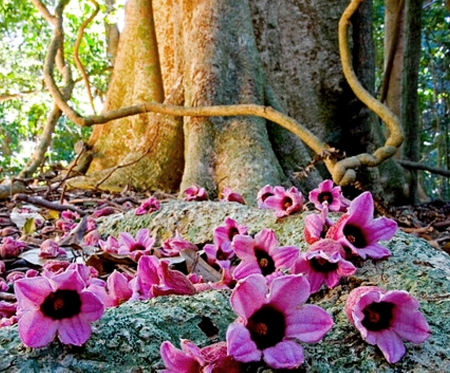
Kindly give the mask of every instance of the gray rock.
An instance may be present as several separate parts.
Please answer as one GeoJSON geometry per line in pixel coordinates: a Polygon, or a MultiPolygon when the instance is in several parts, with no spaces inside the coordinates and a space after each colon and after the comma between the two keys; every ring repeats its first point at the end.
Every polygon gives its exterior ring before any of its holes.
{"type": "MultiPolygon", "coordinates": [[[[390,242],[385,243],[394,254],[387,260],[375,262],[368,260],[358,269],[355,275],[342,281],[340,285],[331,290],[324,289],[310,298],[310,302],[325,308],[334,318],[335,326],[320,343],[303,345],[305,349],[305,362],[299,371],[316,372],[450,372],[450,306],[450,256],[432,247],[425,241],[399,231],[390,242]],[[364,342],[357,331],[348,321],[343,311],[346,298],[352,289],[362,285],[377,285],[390,290],[403,289],[408,291],[419,300],[423,312],[432,330],[432,338],[418,346],[405,341],[407,352],[401,361],[394,365],[388,364],[377,348],[364,342]]],[[[179,338],[189,338],[202,347],[225,338],[226,327],[235,317],[229,305],[229,291],[210,291],[190,297],[182,296],[161,297],[144,302],[126,303],[116,308],[107,310],[103,318],[93,324],[93,335],[81,349],[62,345],[56,341],[45,348],[33,350],[24,348],[19,339],[16,326],[0,329],[0,372],[155,372],[163,367],[159,355],[159,345],[166,339],[178,344],[179,338]],[[211,335],[211,329],[214,333],[216,327],[218,332],[217,336],[211,335]]],[[[281,245],[296,245],[305,251],[306,245],[303,241],[303,215],[299,214],[277,221],[272,211],[263,211],[233,203],[200,202],[202,203],[171,201],[163,204],[159,212],[136,218],[132,213],[104,218],[101,229],[103,234],[117,234],[124,229],[134,234],[139,228],[148,227],[159,240],[169,239],[177,229],[186,239],[198,244],[212,241],[213,228],[222,224],[227,215],[248,226],[250,233],[255,233],[264,227],[274,228],[281,245]]]]}

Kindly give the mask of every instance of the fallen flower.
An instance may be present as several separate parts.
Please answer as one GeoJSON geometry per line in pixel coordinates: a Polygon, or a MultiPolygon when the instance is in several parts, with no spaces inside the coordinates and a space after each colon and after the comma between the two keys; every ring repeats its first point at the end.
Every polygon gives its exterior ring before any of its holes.
{"type": "Polygon", "coordinates": [[[0,257],[4,259],[16,258],[19,255],[23,248],[27,246],[25,243],[15,239],[11,237],[5,237],[0,247],[0,257]]]}
{"type": "Polygon", "coordinates": [[[402,340],[407,340],[413,343],[418,344],[427,340],[431,334],[431,330],[423,314],[418,310],[419,306],[419,302],[407,292],[403,290],[394,290],[390,291],[374,286],[363,286],[353,290],[349,295],[345,307],[345,311],[350,321],[359,331],[363,339],[370,344],[378,346],[389,363],[396,363],[402,358],[406,351],[404,344],[402,340]]]}
{"type": "Polygon", "coordinates": [[[236,202],[245,205],[245,202],[241,194],[235,192],[231,189],[227,187],[224,187],[222,191],[222,198],[218,201],[225,202],[236,202]]]}
{"type": "Polygon", "coordinates": [[[364,192],[352,201],[349,208],[348,213],[344,214],[328,231],[326,237],[336,240],[345,248],[349,248],[353,254],[359,256],[363,259],[367,257],[375,259],[379,259],[387,257],[391,255],[391,251],[377,242],[380,240],[389,240],[395,233],[397,229],[397,224],[395,221],[385,217],[373,219],[374,208],[373,199],[370,192],[364,192]]]}
{"type": "Polygon", "coordinates": [[[301,192],[300,193],[296,187],[292,187],[286,191],[283,187],[278,186],[273,188],[274,195],[267,197],[264,202],[265,206],[270,209],[275,210],[275,216],[280,218],[294,213],[302,210],[303,206],[304,199],[301,192]]]}
{"type": "Polygon", "coordinates": [[[323,283],[330,289],[339,284],[340,278],[344,276],[350,276],[356,272],[356,268],[351,262],[344,260],[345,253],[341,245],[335,241],[330,239],[324,239],[316,242],[308,248],[308,252],[300,254],[300,258],[296,261],[292,272],[295,274],[304,274],[310,283],[311,293],[315,293],[319,291],[323,283]]]}
{"type": "Polygon", "coordinates": [[[304,235],[305,240],[308,244],[312,244],[317,241],[326,237],[326,235],[329,229],[333,224],[331,220],[327,217],[328,211],[327,202],[323,202],[323,207],[319,214],[315,213],[305,216],[304,235]]]}
{"type": "Polygon", "coordinates": [[[243,364],[234,360],[231,356],[227,356],[227,347],[225,342],[219,342],[201,349],[192,342],[185,339],[181,339],[181,350],[176,348],[171,342],[165,341],[161,344],[160,353],[166,367],[167,368],[160,373],[235,373],[244,372],[243,364]]]}
{"type": "Polygon", "coordinates": [[[159,200],[153,197],[150,197],[150,198],[142,202],[140,206],[136,208],[135,213],[135,215],[142,215],[146,214],[151,213],[160,209],[160,204],[159,200]]]}
{"type": "Polygon", "coordinates": [[[119,243],[118,252],[119,255],[129,255],[133,260],[137,262],[142,255],[147,255],[151,254],[155,240],[154,238],[150,237],[150,231],[147,229],[140,229],[137,233],[135,238],[127,232],[120,232],[118,242],[119,243]]]}
{"type": "Polygon", "coordinates": [[[226,335],[228,353],[236,360],[244,363],[258,361],[262,358],[271,367],[277,369],[293,369],[299,367],[304,359],[303,348],[297,341],[312,343],[319,341],[331,328],[333,324],[331,316],[321,308],[315,305],[304,304],[310,294],[309,282],[302,275],[289,275],[278,277],[268,284],[262,275],[250,275],[236,286],[231,295],[231,303],[233,310],[238,314],[238,319],[229,326],[226,335]]]}
{"type": "Polygon", "coordinates": [[[256,234],[254,238],[246,235],[235,235],[233,243],[235,254],[242,260],[239,264],[233,271],[233,275],[236,280],[243,279],[252,274],[261,274],[264,276],[276,277],[281,270],[285,269],[289,269],[293,266],[299,255],[299,249],[294,246],[279,247],[275,232],[271,229],[265,228],[256,234]]]}
{"type": "Polygon", "coordinates": [[[268,208],[265,203],[265,200],[269,197],[274,195],[274,187],[270,185],[267,185],[260,189],[260,190],[257,195],[257,199],[258,207],[261,209],[266,209],[268,208]]]}
{"type": "Polygon", "coordinates": [[[313,203],[318,210],[322,210],[324,206],[323,202],[326,202],[328,207],[329,211],[337,211],[346,212],[349,205],[350,201],[343,197],[342,192],[340,186],[334,186],[333,180],[325,180],[319,184],[318,188],[312,190],[309,194],[309,201],[313,203]]]}
{"type": "Polygon", "coordinates": [[[94,211],[92,215],[92,218],[98,218],[104,216],[110,215],[115,213],[117,211],[111,206],[106,206],[104,207],[94,211]]]}
{"type": "Polygon", "coordinates": [[[91,292],[85,289],[85,285],[78,273],[74,270],[68,270],[51,278],[43,277],[25,278],[15,282],[15,292],[18,304],[17,312],[19,319],[19,335],[22,341],[26,346],[35,348],[44,347],[54,340],[57,334],[61,342],[65,344],[80,345],[84,344],[91,334],[90,322],[98,320],[103,315],[104,307],[100,300],[91,292]]]}
{"type": "Polygon", "coordinates": [[[41,243],[40,248],[39,256],[43,258],[55,258],[59,256],[60,255],[64,255],[66,254],[66,250],[65,250],[58,245],[55,241],[51,239],[46,240],[41,243]]]}
{"type": "Polygon", "coordinates": [[[188,188],[184,191],[185,195],[184,201],[201,201],[208,200],[208,194],[204,188],[199,187],[196,185],[192,185],[192,186],[188,188]]]}
{"type": "Polygon", "coordinates": [[[159,250],[162,256],[167,257],[171,257],[180,255],[180,250],[191,249],[198,252],[198,247],[194,244],[186,240],[180,235],[178,231],[176,231],[175,236],[164,241],[161,248],[159,250]]]}

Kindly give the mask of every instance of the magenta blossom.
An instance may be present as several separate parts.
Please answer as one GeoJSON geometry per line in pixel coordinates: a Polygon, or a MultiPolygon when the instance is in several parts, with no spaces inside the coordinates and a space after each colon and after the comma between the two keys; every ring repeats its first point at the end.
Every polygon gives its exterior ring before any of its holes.
{"type": "Polygon", "coordinates": [[[192,185],[192,186],[188,188],[184,191],[185,195],[184,201],[201,201],[208,200],[208,194],[204,188],[199,187],[196,185],[192,185]]]}
{"type": "Polygon", "coordinates": [[[119,242],[118,255],[129,255],[134,261],[138,261],[142,255],[148,255],[152,252],[155,239],[150,237],[150,231],[147,229],[140,229],[137,233],[135,238],[127,232],[120,232],[119,237],[118,244],[119,242]]]}
{"type": "Polygon", "coordinates": [[[407,340],[413,343],[418,344],[427,340],[431,334],[431,330],[423,314],[418,310],[419,306],[419,302],[407,292],[403,290],[399,290],[387,291],[381,288],[373,286],[363,286],[353,290],[349,295],[345,307],[345,311],[350,321],[359,331],[363,339],[370,344],[378,346],[389,363],[396,363],[402,358],[406,351],[404,344],[402,340],[407,340]]]}
{"type": "Polygon", "coordinates": [[[247,227],[239,224],[234,220],[229,217],[225,218],[225,225],[217,227],[214,232],[214,244],[206,244],[203,248],[210,262],[217,262],[221,268],[229,268],[231,264],[231,259],[236,256],[231,243],[236,235],[247,235],[248,230],[247,227]]]}
{"type": "Polygon", "coordinates": [[[114,270],[108,277],[106,284],[101,284],[97,283],[89,286],[88,289],[93,292],[102,302],[106,308],[119,306],[121,304],[129,300],[132,295],[132,291],[129,284],[130,278],[126,275],[116,270],[114,270]]]}
{"type": "Polygon", "coordinates": [[[6,237],[3,241],[3,242],[0,246],[0,257],[4,259],[16,258],[19,255],[23,248],[27,246],[24,242],[18,241],[11,237],[6,237]]]}
{"type": "Polygon", "coordinates": [[[348,213],[344,214],[329,230],[326,237],[336,240],[345,248],[349,248],[353,254],[359,256],[363,259],[367,257],[378,259],[387,257],[391,255],[391,251],[377,242],[380,240],[389,240],[395,233],[397,229],[397,224],[395,221],[385,217],[373,219],[374,208],[373,199],[370,192],[364,192],[352,201],[349,208],[348,213]]]}
{"type": "Polygon", "coordinates": [[[269,185],[267,185],[260,189],[260,190],[257,195],[257,200],[258,206],[260,209],[264,209],[268,208],[265,203],[265,200],[269,197],[274,195],[274,187],[269,185]]]}
{"type": "Polygon", "coordinates": [[[95,230],[92,230],[85,235],[83,241],[84,241],[84,245],[88,246],[92,246],[95,247],[99,245],[99,242],[101,238],[101,236],[97,229],[93,229],[95,230]]]}
{"type": "Polygon", "coordinates": [[[328,207],[329,211],[337,211],[346,212],[349,205],[350,201],[343,197],[342,192],[340,186],[334,186],[333,180],[326,180],[319,184],[318,188],[312,190],[309,194],[309,199],[315,206],[318,210],[322,210],[324,206],[323,203],[326,202],[328,207]]]}
{"type": "Polygon", "coordinates": [[[258,273],[271,278],[277,276],[281,270],[292,268],[299,255],[299,249],[294,246],[279,247],[277,238],[273,230],[265,228],[255,235],[255,238],[244,235],[235,235],[233,244],[236,255],[242,260],[234,270],[233,275],[236,280],[243,279],[249,275],[258,273]]]}
{"type": "Polygon", "coordinates": [[[109,253],[116,254],[118,253],[118,248],[119,250],[120,245],[117,239],[113,236],[108,236],[108,237],[106,241],[100,240],[98,242],[99,245],[102,250],[109,253]]]}
{"type": "Polygon", "coordinates": [[[6,265],[4,261],[0,260],[0,275],[3,275],[6,271],[6,265]]]}
{"type": "Polygon", "coordinates": [[[264,202],[265,206],[270,209],[275,210],[275,216],[280,218],[294,213],[300,211],[302,212],[304,199],[302,193],[298,191],[297,187],[292,187],[286,191],[282,186],[278,186],[273,189],[274,195],[266,198],[264,202]]]}
{"type": "Polygon", "coordinates": [[[46,240],[41,243],[40,248],[39,256],[43,258],[55,258],[59,256],[60,255],[64,255],[66,254],[66,250],[65,250],[59,246],[56,242],[51,239],[46,240]]]}
{"type": "Polygon", "coordinates": [[[110,215],[116,213],[116,210],[111,206],[105,206],[105,207],[95,210],[93,214],[92,213],[92,218],[98,218],[104,216],[110,215]]]}
{"type": "Polygon", "coordinates": [[[135,213],[135,215],[142,215],[154,212],[159,210],[160,208],[160,204],[159,200],[153,197],[150,197],[150,198],[142,202],[140,206],[136,208],[135,213]]]}
{"type": "Polygon", "coordinates": [[[236,202],[245,205],[245,202],[241,194],[235,192],[231,189],[227,187],[224,187],[222,191],[222,198],[218,200],[222,202],[236,202]]]}
{"type": "Polygon", "coordinates": [[[169,269],[169,263],[164,260],[159,260],[155,255],[146,255],[139,258],[136,276],[130,282],[130,286],[133,291],[132,300],[141,300],[150,299],[157,296],[172,294],[185,295],[192,295],[196,293],[196,289],[186,276],[182,273],[178,271],[169,269]]]}
{"type": "Polygon", "coordinates": [[[305,219],[304,232],[304,236],[305,240],[308,244],[312,244],[317,241],[326,237],[326,234],[328,230],[333,224],[331,220],[327,217],[328,213],[327,202],[323,202],[323,207],[319,214],[314,213],[306,216],[305,219]]]}
{"type": "Polygon", "coordinates": [[[44,347],[54,340],[57,334],[61,342],[65,344],[70,344],[79,346],[85,343],[91,334],[90,322],[96,321],[103,315],[104,307],[100,300],[91,292],[85,289],[85,283],[75,270],[68,270],[51,278],[44,277],[26,278],[15,282],[15,293],[18,301],[19,335],[23,343],[27,346],[35,348],[44,347]]]}
{"type": "Polygon", "coordinates": [[[198,247],[194,244],[186,240],[180,235],[178,231],[176,231],[175,236],[164,241],[161,248],[159,250],[162,256],[171,257],[180,255],[180,250],[192,249],[190,250],[198,251],[198,247]]]}
{"type": "Polygon", "coordinates": [[[181,350],[176,348],[173,344],[168,341],[162,343],[160,349],[161,356],[167,369],[164,370],[160,373],[213,373],[218,372],[235,373],[244,372],[243,365],[227,355],[227,347],[225,342],[219,342],[201,349],[192,342],[185,339],[181,339],[181,350]]]}
{"type": "Polygon", "coordinates": [[[310,283],[311,293],[315,293],[319,291],[324,282],[330,289],[338,285],[341,277],[346,276],[350,276],[356,272],[355,266],[350,262],[343,259],[345,253],[341,245],[335,241],[330,239],[324,239],[317,242],[310,246],[307,253],[302,253],[294,266],[293,273],[297,274],[299,273],[304,274],[310,283]]]}
{"type": "Polygon", "coordinates": [[[293,369],[299,367],[304,360],[303,349],[297,341],[312,343],[319,341],[331,329],[333,322],[329,314],[321,308],[315,305],[304,305],[310,294],[309,282],[302,275],[289,275],[277,277],[268,285],[263,275],[251,275],[236,286],[231,295],[231,305],[238,316],[237,320],[228,327],[226,338],[229,354],[236,360],[244,363],[258,361],[262,358],[266,364],[275,369],[293,369]]]}

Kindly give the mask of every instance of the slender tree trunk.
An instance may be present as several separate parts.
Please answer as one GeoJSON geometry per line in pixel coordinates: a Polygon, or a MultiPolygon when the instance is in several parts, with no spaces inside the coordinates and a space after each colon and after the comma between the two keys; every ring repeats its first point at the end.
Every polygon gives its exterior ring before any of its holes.
{"type": "MultiPolygon", "coordinates": [[[[405,140],[402,151],[403,157],[408,160],[416,162],[420,161],[420,129],[417,91],[421,44],[421,28],[422,6],[422,0],[406,0],[405,15],[405,46],[404,67],[402,77],[402,86],[403,96],[401,117],[405,133],[405,140]]],[[[413,203],[418,202],[417,190],[418,186],[418,179],[417,170],[410,170],[411,179],[409,183],[411,199],[413,203]]]]}

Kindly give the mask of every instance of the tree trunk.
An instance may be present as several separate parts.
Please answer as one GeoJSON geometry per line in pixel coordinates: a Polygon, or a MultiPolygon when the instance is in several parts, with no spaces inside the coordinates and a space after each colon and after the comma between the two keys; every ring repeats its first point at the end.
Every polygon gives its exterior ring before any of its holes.
{"type": "MultiPolygon", "coordinates": [[[[163,98],[156,90],[159,75],[153,57],[160,56],[162,83],[167,96],[165,102],[188,106],[247,104],[269,105],[288,114],[328,144],[350,155],[373,151],[374,143],[368,111],[358,102],[345,81],[340,64],[338,41],[338,21],[348,1],[340,0],[336,2],[303,0],[276,2],[265,0],[154,0],[153,5],[158,52],[152,37],[152,5],[150,0],[128,0],[126,11],[126,26],[121,36],[112,79],[107,95],[107,110],[152,100],[159,101],[163,98]]],[[[310,173],[307,179],[300,179],[295,175],[311,162],[312,152],[296,137],[285,129],[256,117],[171,117],[152,114],[144,114],[111,122],[95,129],[90,140],[94,157],[86,178],[71,180],[71,186],[98,187],[116,191],[128,185],[141,190],[161,190],[181,193],[192,184],[206,187],[214,198],[227,185],[252,200],[260,188],[266,184],[291,186],[296,185],[306,194],[323,178],[329,178],[329,173],[324,167],[310,173]]],[[[375,170],[371,180],[371,189],[378,188],[375,170]]],[[[362,61],[355,59],[356,66],[362,61]]],[[[368,31],[361,29],[361,35],[368,31]]]]}

